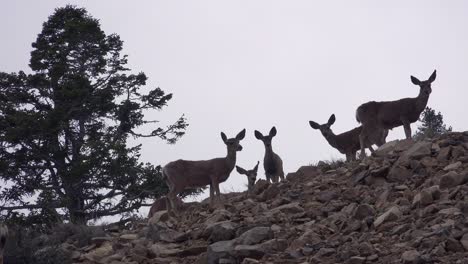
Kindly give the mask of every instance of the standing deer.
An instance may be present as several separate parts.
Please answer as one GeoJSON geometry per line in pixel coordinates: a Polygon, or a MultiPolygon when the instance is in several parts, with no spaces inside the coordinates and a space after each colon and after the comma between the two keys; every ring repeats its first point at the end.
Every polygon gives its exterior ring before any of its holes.
{"type": "Polygon", "coordinates": [[[3,264],[4,249],[6,244],[6,240],[8,235],[8,229],[6,225],[0,224],[0,264],[3,264]]]}
{"type": "MultiPolygon", "coordinates": [[[[349,131],[336,135],[335,135],[331,129],[331,125],[335,123],[336,119],[334,114],[332,114],[329,119],[327,123],[320,125],[313,121],[309,121],[310,126],[314,129],[320,130],[322,134],[331,146],[338,150],[341,153],[346,155],[346,161],[352,161],[356,160],[356,153],[360,148],[360,143],[359,136],[362,130],[362,126],[357,127],[349,131]]],[[[384,145],[388,133],[388,129],[380,129],[380,135],[376,142],[366,142],[366,147],[370,149],[372,153],[373,151],[372,144],[374,143],[378,146],[384,145]]]]}
{"type": "Polygon", "coordinates": [[[254,134],[257,139],[263,141],[265,147],[264,166],[265,173],[266,177],[269,182],[278,182],[280,177],[284,181],[284,177],[283,164],[281,158],[277,154],[273,152],[272,145],[272,139],[277,133],[276,127],[272,127],[270,131],[268,136],[263,136],[261,132],[255,130],[254,134]]]}
{"type": "Polygon", "coordinates": [[[163,167],[163,176],[169,188],[168,198],[169,202],[168,206],[168,210],[172,209],[177,210],[177,195],[187,188],[202,187],[210,184],[210,203],[213,207],[215,196],[220,200],[220,195],[219,184],[227,180],[236,163],[236,152],[242,150],[240,142],[245,136],[245,128],[234,138],[228,139],[222,131],[220,136],[227,147],[227,156],[222,158],[217,158],[209,160],[196,161],[180,160],[174,161],[169,163],[163,167]]]}
{"type": "Polygon", "coordinates": [[[372,138],[375,138],[374,131],[381,129],[391,129],[403,125],[405,133],[407,139],[411,138],[411,129],[410,124],[415,122],[418,120],[421,113],[425,108],[432,90],[431,85],[436,78],[436,69],[434,71],[427,81],[421,81],[416,78],[417,77],[411,76],[412,83],[420,87],[420,91],[418,96],[414,98],[404,98],[396,101],[378,102],[373,101],[363,104],[356,109],[356,120],[362,124],[362,130],[360,134],[361,158],[363,158],[366,139],[372,142],[372,138]]]}
{"type": "Polygon", "coordinates": [[[248,180],[248,193],[252,193],[256,180],[259,163],[259,161],[258,161],[255,167],[251,170],[246,170],[239,166],[236,166],[236,169],[239,174],[242,174],[247,176],[248,180]]]}

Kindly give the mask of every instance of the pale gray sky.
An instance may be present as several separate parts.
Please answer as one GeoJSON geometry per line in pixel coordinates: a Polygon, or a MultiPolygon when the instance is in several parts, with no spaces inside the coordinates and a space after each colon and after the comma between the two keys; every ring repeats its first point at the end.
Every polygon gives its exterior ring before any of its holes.
{"type": "MultiPolygon", "coordinates": [[[[255,1],[115,1],[43,1],[2,1],[0,12],[0,71],[14,72],[28,69],[31,45],[53,9],[70,3],[87,9],[90,14],[101,21],[102,28],[107,34],[118,33],[124,41],[124,53],[129,55],[130,66],[135,72],[144,71],[149,77],[149,89],[158,86],[175,95],[169,106],[161,112],[148,114],[165,122],[172,121],[185,112],[190,124],[187,134],[175,145],[167,145],[156,139],[140,140],[143,145],[142,160],[161,165],[179,158],[195,160],[224,156],[226,151],[219,134],[223,130],[230,138],[246,127],[248,135],[242,143],[244,150],[238,154],[238,165],[249,169],[264,156],[264,145],[254,138],[253,131],[257,129],[266,134],[274,124],[279,130],[272,147],[283,159],[286,172],[294,171],[301,166],[318,160],[344,157],[326,143],[320,132],[309,128],[308,120],[324,123],[333,112],[338,120],[333,127],[336,134],[358,126],[354,116],[356,107],[370,100],[390,100],[417,96],[419,89],[410,82],[410,75],[426,80],[435,68],[438,73],[428,105],[443,113],[446,122],[456,130],[467,130],[468,122],[465,116],[467,111],[468,55],[468,1],[348,1],[275,1],[271,0],[255,1]]],[[[246,178],[234,171],[221,188],[225,191],[245,189],[246,178]]],[[[397,128],[390,132],[388,140],[404,137],[403,128],[397,128]]],[[[262,168],[259,175],[264,178],[262,168]]]]}

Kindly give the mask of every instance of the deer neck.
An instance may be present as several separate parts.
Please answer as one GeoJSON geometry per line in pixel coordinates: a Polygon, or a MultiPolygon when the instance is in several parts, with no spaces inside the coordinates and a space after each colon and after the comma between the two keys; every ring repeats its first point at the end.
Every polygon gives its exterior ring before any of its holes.
{"type": "Polygon", "coordinates": [[[338,144],[336,135],[332,132],[331,134],[323,134],[323,135],[327,141],[332,147],[337,148],[338,148],[338,144]]]}
{"type": "Polygon", "coordinates": [[[233,170],[236,163],[236,150],[230,150],[228,149],[226,158],[225,158],[227,166],[229,171],[231,171],[233,170]]]}
{"type": "Polygon", "coordinates": [[[269,146],[265,146],[265,156],[268,160],[269,159],[273,158],[274,154],[273,150],[271,145],[269,146]]]}
{"type": "Polygon", "coordinates": [[[416,99],[416,110],[418,110],[418,112],[422,112],[425,108],[427,105],[429,97],[430,96],[423,93],[421,91],[418,96],[418,97],[414,98],[416,99]]]}

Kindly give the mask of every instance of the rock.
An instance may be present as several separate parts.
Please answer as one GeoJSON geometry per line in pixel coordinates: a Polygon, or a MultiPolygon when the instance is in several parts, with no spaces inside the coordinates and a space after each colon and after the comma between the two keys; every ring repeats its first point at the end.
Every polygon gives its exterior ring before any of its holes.
{"type": "Polygon", "coordinates": [[[281,212],[287,214],[294,214],[303,212],[304,210],[299,204],[299,202],[293,202],[295,203],[291,203],[280,206],[272,209],[271,212],[274,213],[281,212]]]}
{"type": "Polygon", "coordinates": [[[259,259],[265,254],[260,245],[256,244],[258,245],[237,245],[232,252],[232,253],[236,258],[241,259],[248,257],[248,258],[259,259]]]}
{"type": "Polygon", "coordinates": [[[415,195],[412,204],[414,206],[426,206],[432,203],[433,201],[433,197],[431,192],[427,190],[422,190],[421,192],[415,195]]]}
{"type": "Polygon", "coordinates": [[[355,256],[354,256],[347,260],[349,261],[345,262],[348,264],[362,264],[366,262],[366,258],[365,257],[355,256]]]}
{"type": "Polygon", "coordinates": [[[155,243],[150,247],[150,251],[156,256],[159,257],[163,257],[167,256],[176,255],[180,253],[181,251],[178,247],[178,245],[176,244],[165,244],[155,243]]]}
{"type": "Polygon", "coordinates": [[[449,160],[451,155],[451,147],[449,146],[450,147],[445,147],[440,150],[438,155],[437,156],[437,161],[442,162],[449,160]]]}
{"type": "Polygon", "coordinates": [[[449,252],[462,252],[464,251],[464,247],[462,245],[459,241],[452,238],[448,238],[446,241],[446,250],[449,252]]]}
{"type": "Polygon", "coordinates": [[[95,244],[96,244],[97,247],[100,247],[103,243],[112,241],[112,238],[110,237],[95,237],[91,239],[91,242],[95,244]]]}
{"type": "Polygon", "coordinates": [[[234,240],[230,240],[226,241],[220,241],[212,244],[208,246],[207,253],[207,263],[210,264],[218,264],[220,259],[225,258],[229,258],[230,256],[230,252],[232,252],[234,248],[234,240]]]}
{"type": "Polygon", "coordinates": [[[393,206],[388,210],[377,218],[374,222],[374,226],[377,227],[381,225],[383,223],[391,221],[394,221],[398,219],[402,216],[402,212],[400,210],[398,206],[393,206]]]}
{"type": "Polygon", "coordinates": [[[280,190],[277,184],[271,184],[261,195],[261,200],[264,201],[268,201],[274,199],[280,192],[280,190]]]}
{"type": "Polygon", "coordinates": [[[211,242],[215,242],[225,240],[229,240],[234,239],[237,228],[237,224],[234,223],[230,221],[221,221],[223,222],[212,223],[214,224],[209,224],[205,229],[203,233],[204,238],[205,237],[209,237],[209,241],[211,242]]]}
{"type": "Polygon", "coordinates": [[[375,150],[375,155],[379,157],[383,157],[388,155],[390,152],[394,151],[394,150],[396,146],[399,142],[399,140],[395,140],[386,143],[375,150]]]}
{"type": "Polygon", "coordinates": [[[320,257],[328,257],[336,253],[336,250],[333,248],[319,248],[321,249],[317,252],[317,256],[320,257]]]}
{"type": "Polygon", "coordinates": [[[412,176],[412,172],[408,169],[405,167],[397,165],[394,165],[390,170],[387,176],[387,179],[392,182],[403,182],[410,178],[412,176]]]}
{"type": "Polygon", "coordinates": [[[409,149],[404,152],[400,159],[419,159],[423,157],[431,155],[431,151],[432,143],[430,142],[423,141],[419,141],[415,143],[414,143],[409,149]]]}
{"type": "Polygon", "coordinates": [[[468,252],[468,233],[465,233],[460,240],[461,245],[462,245],[466,252],[467,250],[468,252]]]}
{"type": "Polygon", "coordinates": [[[156,237],[158,240],[170,243],[178,242],[182,242],[188,239],[188,235],[185,233],[184,233],[170,229],[166,229],[164,230],[160,230],[156,235],[156,237]]]}
{"type": "Polygon", "coordinates": [[[84,259],[85,258],[91,261],[98,261],[103,258],[110,255],[113,251],[112,244],[108,242],[104,242],[101,247],[95,249],[84,255],[84,259]]]}
{"type": "Polygon", "coordinates": [[[258,260],[250,258],[247,258],[243,259],[243,260],[241,264],[255,264],[260,263],[258,260]]]}
{"type": "Polygon", "coordinates": [[[169,216],[168,212],[164,210],[161,211],[153,212],[151,218],[149,218],[148,223],[151,224],[156,224],[160,222],[164,222],[169,220],[170,217],[169,216]]]}
{"type": "Polygon", "coordinates": [[[416,250],[410,250],[404,252],[401,257],[402,258],[402,262],[406,264],[416,264],[421,263],[421,257],[420,253],[416,250]]]}
{"type": "Polygon", "coordinates": [[[134,240],[138,239],[138,235],[136,234],[124,234],[120,236],[120,239],[125,240],[131,241],[134,240]]]}
{"type": "Polygon", "coordinates": [[[258,195],[262,193],[265,189],[267,189],[270,184],[269,183],[269,182],[263,179],[260,179],[255,183],[254,188],[252,193],[256,195],[258,195]]]}
{"type": "Polygon", "coordinates": [[[375,211],[370,205],[366,204],[360,204],[356,209],[353,216],[355,219],[360,220],[366,219],[368,217],[373,217],[375,213],[375,211]]]}
{"type": "Polygon", "coordinates": [[[462,162],[458,161],[459,162],[452,163],[446,166],[446,168],[445,166],[443,170],[445,171],[449,171],[456,170],[462,166],[462,162]]]}
{"type": "Polygon", "coordinates": [[[465,183],[467,178],[465,174],[458,173],[454,171],[449,171],[449,172],[445,174],[440,178],[440,182],[439,185],[441,189],[453,188],[454,187],[461,184],[465,183]]]}
{"type": "Polygon", "coordinates": [[[238,245],[252,245],[257,244],[265,240],[273,238],[273,232],[270,227],[255,227],[247,231],[242,234],[237,238],[235,243],[238,245]]]}

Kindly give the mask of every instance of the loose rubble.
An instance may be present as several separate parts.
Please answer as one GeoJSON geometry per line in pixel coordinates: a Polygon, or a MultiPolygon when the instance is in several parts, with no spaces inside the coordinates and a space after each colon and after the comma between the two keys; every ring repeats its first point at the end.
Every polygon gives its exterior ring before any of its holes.
{"type": "Polygon", "coordinates": [[[271,184],[263,180],[258,181],[252,193],[231,193],[222,195],[224,205],[211,210],[207,203],[193,203],[176,217],[164,211],[157,212],[147,222],[135,223],[133,229],[107,233],[107,237],[96,237],[90,246],[82,248],[69,247],[75,263],[188,263],[192,264],[203,263],[245,264],[256,263],[343,263],[351,264],[378,263],[468,263],[468,184],[468,132],[446,134],[435,139],[417,142],[406,140],[389,142],[377,150],[376,154],[360,162],[348,163],[340,167],[329,167],[325,165],[301,167],[297,172],[289,173],[283,182],[271,184]]]}

